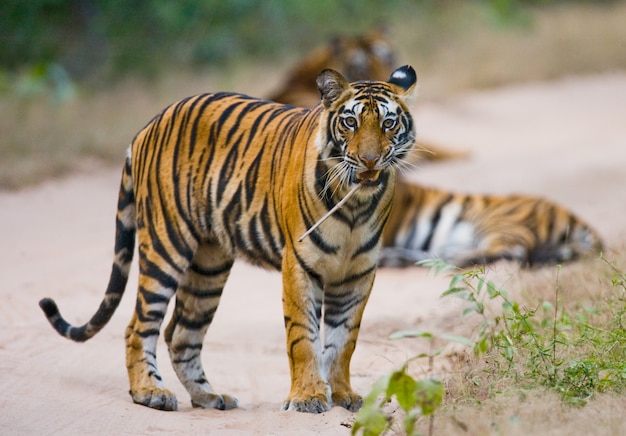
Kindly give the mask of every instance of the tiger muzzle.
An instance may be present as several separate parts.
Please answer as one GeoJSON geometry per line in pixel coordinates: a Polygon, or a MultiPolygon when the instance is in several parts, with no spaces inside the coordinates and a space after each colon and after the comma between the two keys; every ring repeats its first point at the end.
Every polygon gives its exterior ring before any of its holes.
{"type": "Polygon", "coordinates": [[[379,180],[380,172],[379,170],[367,170],[356,174],[356,178],[359,183],[366,186],[375,186],[379,184],[379,180]]]}
{"type": "Polygon", "coordinates": [[[366,186],[374,186],[379,184],[380,170],[375,169],[378,162],[381,156],[378,154],[368,154],[364,155],[360,155],[359,160],[364,164],[367,169],[356,174],[356,178],[358,182],[366,186]]]}

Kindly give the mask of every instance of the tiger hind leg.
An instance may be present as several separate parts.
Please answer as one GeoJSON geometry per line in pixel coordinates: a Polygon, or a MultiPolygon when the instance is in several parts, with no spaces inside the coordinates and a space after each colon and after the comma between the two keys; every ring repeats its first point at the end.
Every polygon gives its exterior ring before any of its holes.
{"type": "Polygon", "coordinates": [[[157,280],[140,273],[139,288],[136,309],[130,322],[126,329],[126,363],[130,384],[130,394],[134,402],[155,409],[171,411],[177,409],[177,400],[174,394],[165,388],[163,381],[157,367],[156,354],[156,347],[161,324],[167,308],[168,303],[175,291],[175,283],[172,277],[162,271],[157,280]]]}
{"type": "Polygon", "coordinates": [[[138,230],[139,252],[139,280],[136,307],[125,334],[126,344],[126,363],[130,385],[130,394],[134,402],[154,409],[171,411],[177,409],[177,400],[174,394],[166,389],[157,366],[157,342],[164,317],[170,300],[175,293],[191,261],[196,244],[192,239],[188,241],[184,250],[174,249],[165,249],[162,243],[155,243],[146,228],[144,227],[138,230]]]}
{"type": "Polygon", "coordinates": [[[199,247],[191,264],[177,292],[176,304],[172,318],[165,331],[165,337],[173,367],[179,379],[189,393],[194,407],[213,408],[224,410],[238,407],[237,399],[228,395],[221,395],[214,392],[205,375],[201,360],[203,339],[212,321],[220,300],[221,294],[234,260],[225,254],[217,245],[204,244],[199,247]]]}

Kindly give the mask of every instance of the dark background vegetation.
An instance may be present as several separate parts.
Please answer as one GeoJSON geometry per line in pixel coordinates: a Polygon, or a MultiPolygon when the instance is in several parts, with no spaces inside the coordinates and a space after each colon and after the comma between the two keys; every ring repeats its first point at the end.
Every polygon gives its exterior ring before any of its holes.
{"type": "MultiPolygon", "coordinates": [[[[427,52],[446,42],[448,11],[454,3],[464,2],[448,0],[409,1],[403,0],[323,0],[309,1],[287,0],[176,0],[27,0],[3,0],[0,4],[0,65],[5,75],[30,69],[61,71],[73,80],[111,79],[130,72],[153,76],[159,74],[166,65],[173,63],[189,66],[219,67],[240,59],[278,59],[286,54],[301,53],[336,33],[359,33],[382,23],[394,23],[400,17],[413,17],[403,24],[427,30],[441,37],[420,39],[421,51],[427,52]]],[[[547,7],[570,2],[541,0],[474,0],[470,2],[482,9],[484,21],[486,25],[515,27],[532,25],[523,8],[531,6],[547,7]]],[[[605,4],[609,1],[579,1],[573,3],[605,4]]]]}
{"type": "Polygon", "coordinates": [[[385,25],[400,64],[412,64],[418,72],[421,102],[450,97],[461,92],[523,82],[549,80],[565,76],[626,71],[626,1],[558,0],[313,0],[0,0],[0,189],[19,188],[76,170],[81,164],[119,163],[120,156],[138,129],[164,106],[187,95],[214,90],[237,91],[263,97],[279,86],[288,69],[312,48],[327,43],[333,36],[358,34],[385,25]]]}

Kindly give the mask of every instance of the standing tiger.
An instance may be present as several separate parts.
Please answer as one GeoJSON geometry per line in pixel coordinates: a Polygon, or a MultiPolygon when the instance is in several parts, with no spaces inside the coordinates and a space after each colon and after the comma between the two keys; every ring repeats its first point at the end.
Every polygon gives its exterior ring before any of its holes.
{"type": "Polygon", "coordinates": [[[399,267],[413,265],[418,261],[433,258],[439,258],[458,266],[468,266],[486,263],[502,259],[516,260],[525,265],[538,265],[564,262],[592,254],[599,254],[602,249],[601,239],[589,225],[564,208],[544,199],[521,195],[498,196],[457,194],[446,191],[413,184],[401,179],[396,184],[394,205],[383,234],[383,248],[380,261],[381,266],[399,267]]]}
{"type": "Polygon", "coordinates": [[[261,266],[282,271],[284,320],[292,390],[281,407],[285,410],[320,413],[335,405],[354,411],[362,406],[362,398],[351,389],[349,364],[356,345],[362,314],[374,280],[383,229],[392,205],[397,167],[414,146],[414,123],[408,106],[416,83],[415,71],[409,65],[395,70],[387,82],[349,82],[334,70],[322,71],[316,80],[323,102],[310,110],[228,93],[198,95],[169,106],[138,133],[130,146],[122,176],[116,219],[115,255],[108,287],[98,310],[84,326],[72,327],[62,318],[53,299],[39,301],[50,323],[62,336],[80,342],[88,340],[106,325],[118,305],[126,286],[136,238],[139,256],[139,279],[136,309],[126,331],[126,362],[133,402],[157,409],[176,410],[178,400],[164,385],[156,365],[156,344],[169,300],[176,295],[174,312],[164,334],[173,367],[196,407],[228,409],[238,406],[235,398],[213,392],[201,365],[201,347],[236,256],[261,266]],[[354,193],[345,204],[300,243],[298,238],[349,193],[354,193]]]}

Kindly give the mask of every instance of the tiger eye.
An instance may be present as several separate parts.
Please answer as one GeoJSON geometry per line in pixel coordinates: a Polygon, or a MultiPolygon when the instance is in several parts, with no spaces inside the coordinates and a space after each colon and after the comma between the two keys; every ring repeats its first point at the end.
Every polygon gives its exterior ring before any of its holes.
{"type": "Polygon", "coordinates": [[[396,120],[391,118],[388,118],[384,120],[382,125],[384,129],[389,130],[396,126],[396,120]]]}
{"type": "Polygon", "coordinates": [[[349,116],[344,118],[343,117],[342,121],[345,126],[350,129],[353,129],[357,127],[357,121],[355,117],[349,116]]]}

